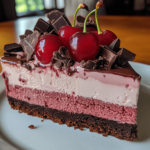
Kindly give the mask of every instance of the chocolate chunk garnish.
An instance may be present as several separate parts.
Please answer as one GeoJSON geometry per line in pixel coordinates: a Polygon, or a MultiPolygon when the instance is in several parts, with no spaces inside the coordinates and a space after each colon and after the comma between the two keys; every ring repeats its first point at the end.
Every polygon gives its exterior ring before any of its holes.
{"type": "Polygon", "coordinates": [[[73,65],[74,65],[74,61],[71,57],[67,48],[63,47],[62,46],[59,50],[53,53],[53,63],[56,67],[60,68],[65,67],[63,68],[68,68],[73,65]]]}
{"type": "Polygon", "coordinates": [[[13,56],[17,56],[17,54],[4,52],[4,56],[7,57],[13,56]]]}
{"type": "Polygon", "coordinates": [[[27,29],[24,34],[25,35],[20,35],[19,37],[21,41],[29,35],[33,33],[33,31],[32,31],[28,29],[27,29]]]}
{"type": "Polygon", "coordinates": [[[118,39],[116,39],[110,44],[109,48],[114,51],[117,52],[119,51],[121,41],[119,40],[121,39],[116,38],[118,39]]]}
{"type": "Polygon", "coordinates": [[[25,35],[27,36],[33,33],[34,32],[28,29],[25,31],[25,35]]]}
{"type": "MultiPolygon", "coordinates": [[[[79,14],[76,18],[75,25],[77,27],[83,28],[85,19],[86,18],[80,15],[79,14]]],[[[89,18],[86,25],[88,26],[92,26],[96,27],[96,23],[90,16],[89,18]]]]}
{"type": "Polygon", "coordinates": [[[65,14],[60,12],[61,11],[55,10],[53,11],[52,11],[46,14],[46,16],[49,20],[48,23],[50,24],[55,28],[56,32],[60,29],[59,28],[65,25],[70,25],[71,27],[71,24],[67,17],[66,18],[65,14]]]}
{"type": "Polygon", "coordinates": [[[114,64],[118,56],[117,53],[116,53],[109,48],[110,47],[104,46],[100,46],[100,54],[99,52],[100,56],[104,59],[104,68],[108,69],[112,69],[111,68],[114,64]]]}
{"type": "Polygon", "coordinates": [[[26,55],[26,59],[28,62],[31,58],[34,52],[36,43],[40,35],[40,33],[36,31],[34,32],[30,35],[28,36],[22,41],[21,41],[20,45],[21,44],[26,55]]]}
{"type": "Polygon", "coordinates": [[[91,70],[91,69],[94,70],[98,69],[103,68],[103,59],[100,55],[99,58],[95,60],[88,60],[86,63],[84,60],[80,63],[83,68],[91,70]]]}
{"type": "Polygon", "coordinates": [[[117,53],[118,55],[117,64],[121,66],[124,66],[128,61],[132,61],[136,56],[137,55],[133,53],[124,48],[123,48],[117,53]]]}
{"type": "Polygon", "coordinates": [[[19,52],[23,51],[23,49],[21,45],[16,43],[11,43],[13,44],[8,44],[4,46],[4,50],[7,52],[19,52]]]}
{"type": "Polygon", "coordinates": [[[51,32],[53,29],[53,27],[45,21],[44,20],[40,18],[40,20],[39,18],[34,28],[34,32],[36,30],[42,34],[42,33],[47,32],[51,32]]]}

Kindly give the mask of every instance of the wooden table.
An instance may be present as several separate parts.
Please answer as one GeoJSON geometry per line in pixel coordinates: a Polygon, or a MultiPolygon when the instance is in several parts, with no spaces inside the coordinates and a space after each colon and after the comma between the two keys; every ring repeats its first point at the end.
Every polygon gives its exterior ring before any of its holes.
{"type": "MultiPolygon", "coordinates": [[[[121,40],[121,47],[124,47],[137,54],[137,56],[134,61],[142,63],[149,64],[150,66],[150,17],[145,17],[115,16],[100,16],[99,19],[99,23],[101,27],[102,30],[107,29],[108,29],[114,32],[121,40]]],[[[32,17],[28,18],[22,18],[15,21],[7,22],[0,23],[0,56],[4,55],[3,54],[3,46],[6,44],[15,42],[19,42],[19,35],[24,34],[25,29],[33,29],[36,22],[39,17],[32,17]]],[[[73,17],[69,18],[71,22],[73,21],[73,17]]],[[[46,20],[48,19],[45,17],[41,17],[46,20]]]]}

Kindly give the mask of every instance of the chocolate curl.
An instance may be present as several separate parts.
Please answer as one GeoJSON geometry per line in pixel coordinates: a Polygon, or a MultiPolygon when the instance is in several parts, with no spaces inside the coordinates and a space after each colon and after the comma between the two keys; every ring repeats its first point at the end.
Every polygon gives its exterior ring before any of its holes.
{"type": "Polygon", "coordinates": [[[135,60],[134,59],[136,56],[137,55],[124,48],[123,48],[117,53],[118,55],[117,63],[119,66],[123,66],[129,61],[135,60]]]}
{"type": "MultiPolygon", "coordinates": [[[[83,28],[85,19],[86,18],[80,15],[79,14],[76,18],[75,25],[77,27],[83,28]]],[[[96,27],[96,23],[90,16],[87,22],[87,26],[92,26],[96,27]]]]}
{"type": "Polygon", "coordinates": [[[59,50],[53,53],[53,63],[57,68],[61,69],[63,67],[67,69],[71,66],[73,66],[75,62],[70,55],[68,49],[64,47],[61,47],[59,50]]]}
{"type": "Polygon", "coordinates": [[[95,60],[88,60],[86,63],[84,60],[80,63],[82,68],[84,68],[90,70],[94,70],[98,69],[103,68],[103,59],[100,55],[99,58],[95,60]]]}
{"type": "Polygon", "coordinates": [[[99,54],[104,60],[104,68],[109,69],[111,69],[115,62],[118,56],[117,53],[116,53],[109,48],[110,47],[104,46],[100,46],[100,50],[99,54]]]}

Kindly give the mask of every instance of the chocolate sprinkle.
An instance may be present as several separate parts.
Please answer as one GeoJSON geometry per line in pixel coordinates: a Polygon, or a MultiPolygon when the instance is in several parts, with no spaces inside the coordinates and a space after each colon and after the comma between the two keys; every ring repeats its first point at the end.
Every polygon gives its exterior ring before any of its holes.
{"type": "Polygon", "coordinates": [[[117,52],[119,51],[121,41],[119,40],[121,39],[116,38],[118,39],[116,39],[110,44],[109,48],[114,51],[117,52]]]}
{"type": "Polygon", "coordinates": [[[88,60],[87,62],[83,61],[85,60],[81,61],[80,65],[81,63],[81,67],[86,68],[84,69],[92,70],[90,69],[94,70],[98,69],[103,68],[103,59],[100,55],[99,58],[95,60],[88,60]]]}
{"type": "Polygon", "coordinates": [[[108,69],[112,69],[111,68],[114,64],[118,56],[117,54],[108,47],[106,46],[100,46],[100,54],[99,52],[100,56],[104,59],[104,68],[108,69]]]}
{"type": "Polygon", "coordinates": [[[34,52],[35,48],[35,46],[40,35],[39,32],[36,31],[34,32],[30,35],[28,36],[22,41],[21,41],[20,45],[21,44],[26,55],[26,59],[28,62],[31,58],[34,52]]]}
{"type": "Polygon", "coordinates": [[[44,20],[40,18],[40,20],[39,18],[34,28],[34,31],[36,31],[36,30],[42,34],[45,32],[51,32],[53,29],[53,27],[45,21],[44,20]]]}
{"type": "MultiPolygon", "coordinates": [[[[75,25],[77,27],[83,28],[84,26],[85,17],[84,17],[80,15],[79,14],[76,18],[75,25]]],[[[93,26],[97,28],[96,26],[96,22],[90,17],[89,18],[86,25],[89,26],[93,26]]]]}
{"type": "Polygon", "coordinates": [[[22,46],[20,44],[14,43],[10,43],[12,44],[8,44],[4,46],[4,50],[7,52],[19,52],[23,51],[22,46]]]}
{"type": "Polygon", "coordinates": [[[117,64],[120,66],[124,66],[128,61],[132,61],[136,56],[137,55],[133,53],[124,48],[123,48],[117,53],[118,55],[117,64]]]}
{"type": "Polygon", "coordinates": [[[69,68],[69,67],[74,65],[74,61],[71,57],[67,48],[63,47],[62,46],[59,50],[53,53],[53,63],[56,67],[60,68],[64,67],[65,68],[69,68]]]}

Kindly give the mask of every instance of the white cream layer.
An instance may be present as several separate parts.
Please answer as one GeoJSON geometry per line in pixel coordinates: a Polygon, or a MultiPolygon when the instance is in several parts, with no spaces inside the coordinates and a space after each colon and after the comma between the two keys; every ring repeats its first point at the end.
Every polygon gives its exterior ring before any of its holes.
{"type": "MultiPolygon", "coordinates": [[[[134,84],[132,83],[131,85],[127,86],[126,87],[125,80],[127,80],[127,82],[134,82],[132,78],[128,78],[121,76],[110,74],[95,72],[93,73],[101,76],[106,76],[109,78],[122,80],[123,84],[118,83],[120,84],[105,83],[90,76],[90,72],[86,72],[86,76],[82,78],[81,75],[79,76],[78,77],[76,72],[73,76],[69,76],[62,72],[59,72],[56,67],[54,72],[50,67],[46,67],[45,69],[39,67],[34,70],[30,71],[26,69],[26,68],[19,65],[18,66],[5,63],[2,62],[3,73],[4,71],[5,73],[6,71],[9,83],[10,84],[14,86],[17,85],[33,89],[35,88],[39,90],[52,91],[64,93],[69,94],[73,94],[76,96],[80,96],[88,98],[91,98],[99,100],[110,103],[117,104],[121,106],[124,106],[136,108],[137,106],[139,92],[139,88],[140,84],[139,81],[135,81],[136,86],[130,86],[134,84]]],[[[78,67],[80,73],[80,68],[78,67]]]]}

